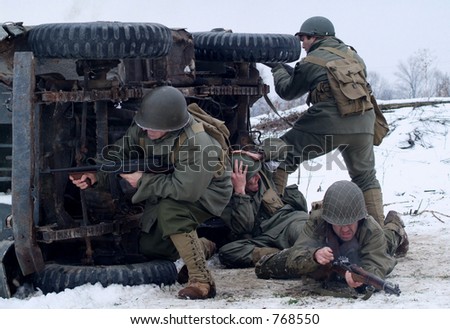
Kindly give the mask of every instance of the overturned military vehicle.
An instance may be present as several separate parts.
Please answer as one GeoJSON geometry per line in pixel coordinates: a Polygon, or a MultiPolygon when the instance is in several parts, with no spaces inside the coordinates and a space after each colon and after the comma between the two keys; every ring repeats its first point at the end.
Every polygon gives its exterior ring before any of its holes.
{"type": "Polygon", "coordinates": [[[63,23],[26,26],[21,23],[3,24],[0,28],[0,191],[11,193],[11,204],[2,204],[0,211],[0,297],[13,297],[19,288],[27,283],[46,292],[56,292],[83,284],[99,282],[105,286],[112,283],[131,285],[150,283],[169,285],[176,281],[177,271],[173,261],[149,260],[139,254],[137,239],[141,209],[127,201],[126,194],[117,199],[117,191],[103,194],[89,189],[82,193],[69,182],[67,171],[52,171],[58,168],[68,168],[84,165],[97,156],[105,146],[119,138],[129,126],[143,95],[156,86],[170,85],[179,89],[185,96],[188,103],[196,102],[211,115],[225,122],[231,134],[231,144],[237,146],[258,143],[249,121],[250,107],[270,90],[262,80],[255,63],[292,62],[300,56],[300,45],[294,36],[277,34],[246,34],[217,29],[206,32],[189,32],[184,29],[170,29],[160,24],[152,23],[91,22],[87,23],[63,23]]]}

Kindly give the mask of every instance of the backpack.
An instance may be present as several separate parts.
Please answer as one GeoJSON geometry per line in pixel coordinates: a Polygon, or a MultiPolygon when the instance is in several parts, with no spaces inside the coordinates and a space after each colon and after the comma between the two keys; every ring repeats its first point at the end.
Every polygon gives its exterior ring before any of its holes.
{"type": "Polygon", "coordinates": [[[390,129],[386,119],[383,114],[377,103],[377,102],[374,96],[372,95],[371,101],[374,107],[375,115],[374,136],[374,140],[373,144],[376,146],[379,146],[384,138],[389,132],[390,129]]]}
{"type": "MultiPolygon", "coordinates": [[[[230,133],[224,122],[213,117],[199,107],[197,103],[188,104],[188,111],[194,118],[196,122],[191,127],[194,134],[196,134],[203,131],[213,138],[218,141],[222,149],[222,154],[220,160],[220,167],[216,173],[216,177],[220,176],[224,173],[231,148],[231,144],[229,140],[230,133]]],[[[171,154],[172,162],[174,162],[174,155],[175,153],[188,137],[186,130],[184,130],[180,135],[177,143],[171,154]]]]}
{"type": "Polygon", "coordinates": [[[326,50],[341,57],[340,59],[327,61],[317,57],[309,55],[304,58],[304,61],[319,65],[326,68],[331,92],[335,100],[341,116],[347,116],[362,113],[367,110],[374,109],[371,100],[371,93],[370,86],[367,82],[365,77],[363,64],[353,57],[354,51],[349,48],[347,53],[331,47],[319,47],[318,49],[326,50]]]}
{"type": "Polygon", "coordinates": [[[188,106],[188,112],[194,117],[197,122],[201,123],[204,131],[209,135],[219,142],[223,150],[228,153],[231,148],[231,144],[229,140],[230,133],[224,122],[213,117],[207,113],[196,104],[197,103],[193,103],[188,106]]]}

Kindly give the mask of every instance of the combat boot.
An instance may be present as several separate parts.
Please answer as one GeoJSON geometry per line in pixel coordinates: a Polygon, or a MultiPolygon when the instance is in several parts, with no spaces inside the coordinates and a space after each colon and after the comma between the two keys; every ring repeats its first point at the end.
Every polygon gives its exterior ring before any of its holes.
{"type": "Polygon", "coordinates": [[[384,216],[383,203],[381,189],[370,189],[362,193],[363,194],[368,214],[372,216],[380,225],[382,228],[384,225],[384,216]]]}
{"type": "Polygon", "coordinates": [[[385,224],[385,228],[389,229],[393,231],[400,237],[400,241],[396,249],[395,253],[395,257],[404,257],[407,253],[409,249],[409,240],[406,232],[404,228],[405,225],[399,214],[395,211],[389,211],[386,217],[385,224]]]}
{"type": "Polygon", "coordinates": [[[276,253],[280,251],[281,250],[277,248],[267,247],[255,247],[252,253],[252,260],[253,264],[256,264],[262,257],[266,255],[270,255],[276,253]]]}
{"type": "MultiPolygon", "coordinates": [[[[216,244],[213,242],[203,237],[199,239],[205,256],[205,260],[207,260],[211,258],[216,251],[216,244]]],[[[178,274],[177,278],[177,282],[181,284],[184,284],[188,282],[189,278],[188,270],[186,265],[183,265],[178,274]]]]}
{"type": "Polygon", "coordinates": [[[195,230],[190,232],[171,235],[170,237],[176,248],[180,256],[183,260],[187,268],[188,274],[188,285],[178,292],[178,297],[184,299],[206,299],[215,297],[216,293],[216,289],[214,281],[210,272],[207,268],[205,256],[201,242],[195,230]]]}

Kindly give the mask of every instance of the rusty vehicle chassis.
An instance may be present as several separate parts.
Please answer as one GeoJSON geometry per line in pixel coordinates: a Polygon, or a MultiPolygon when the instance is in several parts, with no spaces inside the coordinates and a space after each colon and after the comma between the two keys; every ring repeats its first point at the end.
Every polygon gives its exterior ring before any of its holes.
{"type": "MultiPolygon", "coordinates": [[[[62,229],[52,225],[39,226],[39,201],[41,196],[40,177],[44,164],[40,148],[41,128],[36,124],[41,113],[46,110],[45,106],[54,103],[94,103],[98,123],[106,122],[108,114],[105,103],[110,102],[121,103],[140,99],[155,83],[150,81],[147,86],[114,85],[114,81],[100,79],[79,81],[61,80],[51,78],[46,80],[48,90],[35,90],[35,60],[31,52],[16,52],[14,59],[14,79],[12,109],[12,125],[21,129],[13,129],[13,141],[22,141],[13,143],[12,200],[12,212],[14,216],[13,230],[21,233],[15,235],[15,250],[24,275],[38,271],[44,267],[44,260],[38,244],[74,239],[80,239],[112,233],[119,235],[130,230],[137,222],[125,225],[121,221],[84,225],[62,229]],[[70,86],[71,90],[62,90],[70,86]],[[83,84],[88,87],[83,89],[83,84]]],[[[258,80],[258,73],[252,74],[253,67],[247,63],[238,64],[238,71],[244,73],[243,78],[218,81],[216,76],[208,81],[207,73],[202,79],[206,84],[195,86],[177,86],[187,98],[191,97],[207,99],[216,96],[227,96],[244,97],[246,101],[240,101],[242,108],[237,108],[239,120],[235,121],[235,131],[247,131],[250,123],[246,121],[248,108],[263,95],[269,92],[269,87],[258,80]]],[[[99,125],[96,130],[101,136],[109,127],[99,125]]],[[[234,142],[239,143],[236,136],[234,142]]]]}
{"type": "MultiPolygon", "coordinates": [[[[107,101],[120,102],[127,101],[131,99],[139,99],[151,89],[141,88],[114,87],[109,90],[71,91],[59,91],[55,92],[51,91],[41,92],[36,93],[37,103],[76,102],[84,102],[107,101]]],[[[186,97],[193,96],[199,97],[199,95],[204,97],[213,96],[225,96],[229,95],[240,96],[261,96],[267,93],[268,87],[267,85],[263,85],[259,86],[204,86],[179,88],[186,97]]]]}

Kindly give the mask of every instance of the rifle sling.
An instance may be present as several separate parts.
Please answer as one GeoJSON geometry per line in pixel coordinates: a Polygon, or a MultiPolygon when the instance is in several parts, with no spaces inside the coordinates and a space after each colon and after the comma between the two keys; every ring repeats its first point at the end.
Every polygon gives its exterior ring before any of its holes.
{"type": "Polygon", "coordinates": [[[284,122],[288,124],[289,126],[294,127],[294,125],[285,118],[279,114],[279,113],[276,108],[267,95],[268,94],[264,94],[264,98],[269,106],[274,112],[277,116],[281,118],[284,122]]]}
{"type": "Polygon", "coordinates": [[[370,286],[366,286],[366,294],[361,298],[364,300],[368,300],[373,294],[376,290],[374,287],[370,286]]]}

